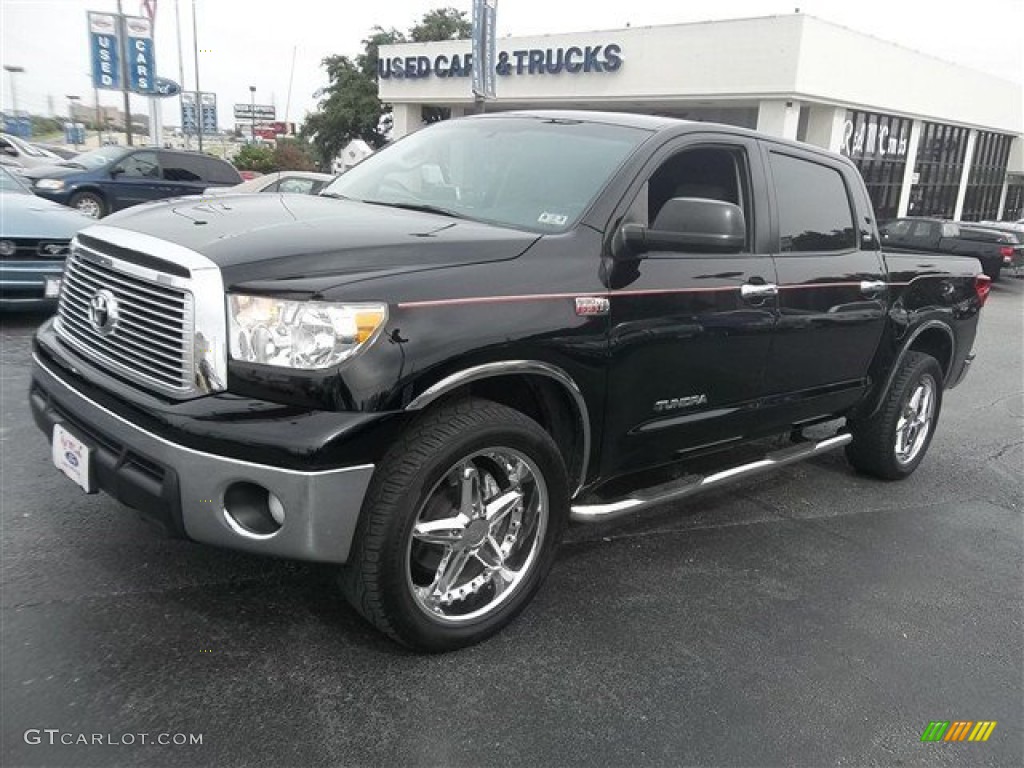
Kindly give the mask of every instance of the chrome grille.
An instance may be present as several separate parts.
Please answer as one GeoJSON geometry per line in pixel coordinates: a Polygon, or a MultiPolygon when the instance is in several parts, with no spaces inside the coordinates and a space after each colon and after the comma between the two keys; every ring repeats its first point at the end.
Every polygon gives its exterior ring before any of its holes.
{"type": "Polygon", "coordinates": [[[58,310],[58,336],[87,358],[101,363],[111,371],[146,387],[179,396],[187,394],[193,389],[193,300],[191,292],[180,287],[159,282],[160,274],[147,270],[138,270],[76,243],[67,259],[58,310]],[[117,312],[112,328],[106,329],[95,323],[91,315],[91,303],[102,289],[110,293],[116,302],[117,312]],[[141,276],[152,272],[154,279],[141,276]]]}

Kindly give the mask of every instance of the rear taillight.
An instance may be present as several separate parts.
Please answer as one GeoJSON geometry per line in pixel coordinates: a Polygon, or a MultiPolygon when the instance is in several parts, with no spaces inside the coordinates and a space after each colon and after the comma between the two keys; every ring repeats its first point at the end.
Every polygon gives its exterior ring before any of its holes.
{"type": "Polygon", "coordinates": [[[975,291],[979,302],[979,306],[984,306],[990,293],[991,283],[991,279],[986,275],[980,274],[975,276],[975,291]]]}
{"type": "Polygon", "coordinates": [[[999,249],[999,254],[1003,257],[1003,261],[1008,264],[1012,263],[1012,259],[1014,250],[1011,246],[1004,246],[999,249]]]}

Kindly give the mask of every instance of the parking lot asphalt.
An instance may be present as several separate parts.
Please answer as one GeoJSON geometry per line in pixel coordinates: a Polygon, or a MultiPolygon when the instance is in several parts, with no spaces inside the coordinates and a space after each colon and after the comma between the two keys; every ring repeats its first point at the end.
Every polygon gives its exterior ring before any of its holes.
{"type": "Polygon", "coordinates": [[[2,317],[2,499],[0,624],[3,766],[74,765],[632,766],[1017,765],[1024,763],[1024,525],[1021,520],[1024,491],[1024,280],[1007,279],[994,286],[975,347],[978,357],[969,378],[946,398],[937,434],[923,466],[904,483],[882,483],[854,474],[840,452],[614,525],[571,530],[546,586],[519,620],[488,643],[443,657],[408,654],[371,629],[340,598],[331,568],[263,559],[164,538],[106,496],[84,496],[52,467],[45,438],[33,426],[26,402],[30,336],[40,317],[2,317]],[[921,733],[931,720],[998,721],[986,743],[921,743],[921,733]],[[142,744],[140,734],[201,734],[201,745],[142,744]],[[106,743],[61,745],[97,735],[106,743]]]}

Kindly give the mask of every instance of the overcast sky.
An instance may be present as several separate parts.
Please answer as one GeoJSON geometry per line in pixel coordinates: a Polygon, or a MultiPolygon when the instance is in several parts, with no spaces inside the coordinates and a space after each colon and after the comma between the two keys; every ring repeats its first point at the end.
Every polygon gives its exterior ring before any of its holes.
{"type": "MultiPolygon", "coordinates": [[[[631,0],[622,3],[587,0],[498,0],[498,36],[567,32],[792,13],[795,9],[969,67],[1019,82],[1024,81],[1024,0],[977,0],[957,4],[927,0],[631,0]]],[[[314,91],[327,83],[320,62],[327,54],[358,54],[361,40],[374,25],[406,29],[428,10],[448,3],[469,12],[472,0],[284,0],[196,0],[201,89],[217,93],[222,129],[232,126],[231,104],[249,101],[249,85],[257,86],[256,103],[275,103],[279,119],[284,119],[293,51],[296,59],[288,119],[298,122],[315,106],[314,91]]],[[[50,97],[55,111],[66,115],[66,94],[78,94],[92,104],[85,11],[115,11],[117,0],[0,0],[3,64],[25,67],[16,84],[18,107],[40,114],[50,113],[50,97]]],[[[156,42],[158,73],[179,81],[174,0],[158,0],[156,42]]],[[[186,87],[195,88],[191,22],[192,0],[180,0],[186,87]]],[[[177,99],[165,101],[164,123],[177,124],[177,99]]],[[[1,99],[4,110],[12,107],[9,75],[3,74],[1,99]]],[[[101,92],[101,104],[120,104],[120,93],[101,92]]],[[[123,0],[125,13],[140,13],[141,0],[123,0]]],[[[145,99],[133,98],[133,111],[145,111],[145,99]]]]}

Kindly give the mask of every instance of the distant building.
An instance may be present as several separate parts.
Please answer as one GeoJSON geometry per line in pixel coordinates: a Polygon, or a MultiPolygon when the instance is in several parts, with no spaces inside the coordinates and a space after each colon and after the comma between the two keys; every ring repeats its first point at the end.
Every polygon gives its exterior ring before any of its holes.
{"type": "MultiPolygon", "coordinates": [[[[501,39],[497,40],[496,98],[486,101],[487,113],[518,109],[573,109],[638,112],[735,125],[823,147],[848,156],[861,170],[879,220],[908,214],[975,220],[1024,217],[1024,109],[1021,83],[989,75],[800,13],[747,19],[501,39]]],[[[475,111],[469,40],[381,45],[378,67],[381,100],[394,106],[394,139],[423,126],[425,106],[448,108],[454,117],[475,111]]]]}
{"type": "MultiPolygon", "coordinates": [[[[99,111],[100,121],[103,126],[115,130],[123,131],[125,127],[124,111],[116,107],[100,106],[99,111]]],[[[80,103],[73,103],[71,111],[73,122],[79,122],[93,126],[97,123],[97,107],[80,103]]],[[[132,118],[133,131],[149,133],[149,116],[145,114],[133,113],[132,118]]]]}

